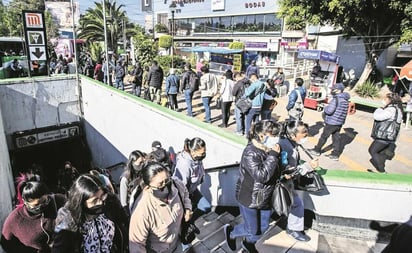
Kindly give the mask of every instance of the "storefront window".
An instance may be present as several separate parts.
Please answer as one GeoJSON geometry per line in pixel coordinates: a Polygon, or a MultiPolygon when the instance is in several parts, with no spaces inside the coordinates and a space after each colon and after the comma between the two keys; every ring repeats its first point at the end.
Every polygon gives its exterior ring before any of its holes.
{"type": "Polygon", "coordinates": [[[228,33],[232,32],[232,21],[231,23],[232,17],[228,16],[230,17],[220,17],[219,30],[219,32],[224,33],[228,33]]]}
{"type": "Polygon", "coordinates": [[[219,18],[217,17],[214,17],[206,19],[208,20],[206,24],[206,32],[209,32],[214,33],[218,32],[219,22],[219,18]]]}
{"type": "Polygon", "coordinates": [[[175,21],[175,25],[176,33],[177,36],[186,36],[191,34],[192,26],[192,24],[189,19],[179,19],[175,21]]]}
{"type": "Polygon", "coordinates": [[[206,28],[205,27],[207,19],[205,18],[196,18],[194,19],[193,20],[194,24],[195,22],[195,27],[194,32],[197,33],[204,33],[206,32],[206,28]]]}
{"type": "Polygon", "coordinates": [[[265,19],[265,29],[264,27],[265,32],[281,32],[281,20],[275,16],[277,15],[275,14],[266,14],[265,19]]]}

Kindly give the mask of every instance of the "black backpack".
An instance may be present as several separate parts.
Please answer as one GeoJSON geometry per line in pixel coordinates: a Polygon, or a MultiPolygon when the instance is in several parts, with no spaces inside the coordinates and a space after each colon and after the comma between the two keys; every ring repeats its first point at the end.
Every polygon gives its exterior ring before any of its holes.
{"type": "Polygon", "coordinates": [[[198,90],[199,90],[199,86],[200,82],[198,75],[192,71],[190,71],[189,74],[189,80],[188,84],[189,82],[189,87],[192,92],[194,92],[198,90]]]}

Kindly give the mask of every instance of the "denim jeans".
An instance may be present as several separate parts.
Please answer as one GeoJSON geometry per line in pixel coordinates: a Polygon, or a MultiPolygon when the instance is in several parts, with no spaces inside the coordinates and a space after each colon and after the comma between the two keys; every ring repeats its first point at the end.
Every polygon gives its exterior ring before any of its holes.
{"type": "Polygon", "coordinates": [[[287,228],[290,230],[299,231],[303,231],[304,229],[304,206],[302,201],[300,197],[296,193],[294,190],[293,194],[294,200],[293,198],[293,203],[291,207],[291,210],[288,216],[288,221],[287,228]]]}
{"type": "Polygon", "coordinates": [[[192,203],[192,210],[194,211],[192,217],[193,220],[195,220],[205,213],[206,213],[210,212],[211,208],[211,205],[209,201],[204,197],[198,189],[196,189],[193,193],[189,195],[189,197],[192,203]]]}
{"type": "Polygon", "coordinates": [[[170,109],[175,110],[179,109],[178,108],[177,94],[169,94],[168,97],[169,101],[170,109]]]}
{"type": "Polygon", "coordinates": [[[202,97],[202,100],[203,106],[205,110],[205,121],[209,123],[211,122],[211,113],[210,109],[211,97],[202,97]]]}
{"type": "Polygon", "coordinates": [[[187,108],[187,115],[191,117],[193,117],[192,106],[193,93],[190,89],[186,89],[184,92],[185,100],[187,108]]]}
{"type": "Polygon", "coordinates": [[[333,147],[331,154],[334,155],[339,156],[341,152],[340,149],[341,149],[340,144],[340,131],[342,126],[340,125],[333,125],[325,124],[325,126],[321,135],[319,139],[318,144],[314,147],[315,151],[320,152],[323,146],[326,142],[328,138],[332,135],[332,149],[333,147]]]}
{"type": "Polygon", "coordinates": [[[256,119],[259,115],[258,113],[260,112],[260,108],[251,108],[246,115],[245,131],[245,135],[247,135],[251,127],[252,123],[252,122],[256,121],[256,119]]]}
{"type": "Polygon", "coordinates": [[[133,88],[133,94],[139,97],[141,96],[141,91],[142,85],[133,84],[132,90],[133,88]]]}
{"type": "Polygon", "coordinates": [[[124,90],[124,86],[122,78],[116,78],[115,81],[115,88],[118,89],[124,90]]]}
{"type": "Polygon", "coordinates": [[[243,133],[245,129],[245,114],[243,114],[235,105],[235,112],[236,128],[236,132],[241,133],[243,133]]]}
{"type": "Polygon", "coordinates": [[[260,209],[252,209],[239,204],[240,213],[243,219],[243,223],[237,224],[234,228],[230,235],[230,238],[245,237],[246,242],[252,243],[256,243],[262,236],[265,233],[269,226],[271,213],[270,209],[266,210],[260,209]]]}

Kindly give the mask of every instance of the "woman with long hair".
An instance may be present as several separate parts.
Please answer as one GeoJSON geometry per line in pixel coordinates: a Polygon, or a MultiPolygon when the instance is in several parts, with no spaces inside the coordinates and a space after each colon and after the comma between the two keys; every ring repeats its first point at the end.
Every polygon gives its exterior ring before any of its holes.
{"type": "Polygon", "coordinates": [[[130,253],[144,252],[151,253],[161,253],[181,252],[179,236],[183,217],[187,223],[190,219],[192,214],[191,210],[192,206],[188,196],[188,192],[183,183],[179,180],[172,180],[169,171],[163,164],[153,161],[149,161],[144,164],[141,175],[143,183],[143,189],[136,201],[137,205],[132,214],[129,229],[129,245],[130,253]]]}
{"type": "Polygon", "coordinates": [[[196,137],[191,139],[187,138],[184,142],[184,147],[183,151],[178,154],[176,158],[176,164],[174,173],[173,177],[181,180],[187,188],[189,193],[190,200],[191,200],[194,212],[193,217],[194,220],[203,214],[209,212],[211,208],[211,204],[201,193],[197,187],[203,182],[205,174],[205,170],[203,164],[203,160],[206,156],[206,144],[204,140],[198,137],[196,137]]]}
{"type": "Polygon", "coordinates": [[[117,197],[106,189],[100,180],[95,176],[88,174],[83,174],[74,183],[69,192],[67,201],[64,207],[60,208],[56,219],[55,238],[52,250],[53,253],[64,252],[68,253],[79,252],[123,252],[127,244],[127,232],[124,227],[128,221],[117,197]]]}
{"type": "Polygon", "coordinates": [[[65,197],[60,194],[51,194],[45,184],[41,182],[29,181],[20,182],[20,188],[23,205],[17,206],[9,215],[6,219],[3,225],[1,240],[1,245],[5,252],[15,253],[42,252],[50,252],[50,246],[53,241],[55,219],[57,215],[57,210],[65,203],[65,197]]]}
{"type": "Polygon", "coordinates": [[[135,150],[130,153],[130,155],[123,173],[120,178],[120,188],[119,195],[121,204],[124,209],[129,215],[129,202],[131,193],[133,190],[139,183],[141,168],[146,158],[146,154],[139,150],[135,150]]]}
{"type": "Polygon", "coordinates": [[[255,244],[268,228],[271,214],[271,207],[270,203],[276,180],[280,178],[281,170],[278,166],[280,147],[278,143],[279,139],[276,135],[280,128],[279,124],[269,120],[262,120],[251,126],[248,136],[248,143],[242,154],[239,173],[240,173],[236,186],[236,198],[239,204],[239,208],[244,222],[233,226],[229,224],[225,225],[224,230],[227,244],[232,251],[236,250],[236,237],[244,237],[242,246],[247,252],[256,253],[255,244]]]}
{"type": "MultiPolygon", "coordinates": [[[[403,108],[401,99],[398,94],[394,93],[387,93],[382,102],[383,106],[380,108],[376,109],[373,115],[374,117],[374,127],[372,131],[372,138],[374,139],[368,150],[368,151],[371,156],[370,162],[377,171],[381,173],[386,173],[385,168],[385,164],[386,160],[393,158],[396,146],[395,143],[398,137],[403,115],[403,108]],[[391,129],[384,129],[378,126],[384,126],[381,124],[387,124],[391,121],[392,122],[393,130],[392,132],[391,129]]],[[[374,172],[369,170],[367,171],[374,172]]]]}

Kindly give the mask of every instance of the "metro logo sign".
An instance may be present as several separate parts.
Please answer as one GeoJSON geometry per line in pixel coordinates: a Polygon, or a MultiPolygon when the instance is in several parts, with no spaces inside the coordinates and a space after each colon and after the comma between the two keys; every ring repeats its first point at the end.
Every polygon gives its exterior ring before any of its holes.
{"type": "Polygon", "coordinates": [[[25,13],[25,19],[27,28],[43,28],[43,23],[42,14],[40,13],[25,13]]]}

